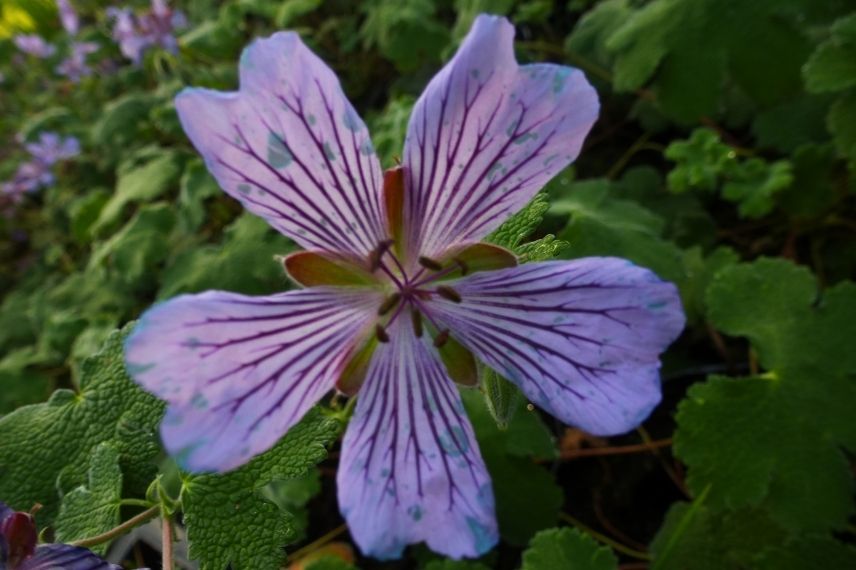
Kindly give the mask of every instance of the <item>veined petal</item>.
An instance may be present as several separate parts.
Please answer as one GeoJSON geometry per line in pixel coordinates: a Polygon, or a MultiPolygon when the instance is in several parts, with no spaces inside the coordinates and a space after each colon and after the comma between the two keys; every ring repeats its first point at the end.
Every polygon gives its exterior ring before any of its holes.
{"type": "Polygon", "coordinates": [[[580,70],[552,64],[517,65],[513,49],[514,28],[505,18],[480,15],[456,55],[432,80],[416,104],[408,128],[403,161],[406,173],[405,212],[408,252],[435,257],[457,243],[479,241],[530,200],[546,182],[576,158],[584,139],[597,117],[599,105],[596,93],[580,70]]]}
{"type": "Polygon", "coordinates": [[[382,559],[397,558],[407,544],[425,541],[432,550],[455,558],[480,556],[498,541],[490,480],[456,387],[448,377],[427,335],[417,339],[407,319],[397,319],[389,329],[390,342],[377,346],[366,381],[360,393],[356,411],[346,433],[337,479],[340,507],[355,540],[365,554],[382,559]]]}
{"type": "Polygon", "coordinates": [[[19,565],[16,570],[122,570],[121,566],[111,564],[89,550],[84,548],[61,544],[50,544],[37,547],[33,556],[19,565]]]}
{"type": "Polygon", "coordinates": [[[304,45],[296,33],[284,32],[254,42],[243,52],[240,65],[240,92],[226,93],[202,89],[186,89],[176,99],[176,107],[184,129],[223,189],[250,210],[307,249],[347,252],[363,257],[387,236],[382,211],[381,170],[365,125],[345,96],[334,73],[304,45]]]}
{"type": "Polygon", "coordinates": [[[268,449],[328,391],[332,389],[355,346],[374,321],[383,296],[372,291],[316,287],[261,298],[216,291],[178,297],[158,305],[146,312],[126,342],[126,360],[128,371],[138,383],[170,404],[161,428],[166,449],[189,471],[225,471],[247,462],[251,457],[268,449]]]}
{"type": "Polygon", "coordinates": [[[430,314],[452,331],[452,335],[490,366],[518,385],[530,400],[563,421],[597,435],[624,433],[640,424],[660,401],[659,354],[680,334],[685,321],[677,288],[648,270],[618,258],[586,258],[581,260],[544,262],[470,276],[451,283],[462,299],[457,304],[438,297],[429,303],[430,314]]]}

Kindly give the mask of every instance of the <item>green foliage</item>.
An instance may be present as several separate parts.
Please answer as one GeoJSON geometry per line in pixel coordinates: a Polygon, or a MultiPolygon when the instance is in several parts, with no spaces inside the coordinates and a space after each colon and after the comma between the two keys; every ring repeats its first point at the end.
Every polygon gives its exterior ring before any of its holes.
{"type": "MultiPolygon", "coordinates": [[[[0,500],[24,511],[43,503],[37,518],[46,539],[75,540],[101,533],[157,499],[190,535],[190,553],[204,568],[279,568],[286,545],[314,541],[340,524],[333,482],[336,456],[314,469],[343,428],[318,409],[267,454],[226,475],[181,474],[163,455],[156,437],[163,404],[143,393],[124,375],[119,328],[156,301],[211,288],[263,295],[291,288],[278,259],[296,246],[222,192],[182,130],[172,99],[185,86],[235,90],[239,52],[254,38],[291,28],[334,70],[369,129],[383,168],[400,158],[413,105],[434,73],[450,58],[479,12],[508,15],[516,26],[516,55],[521,63],[552,62],[580,67],[598,90],[602,110],[577,162],[486,239],[514,251],[521,263],[592,256],[623,256],[678,284],[688,319],[687,331],[663,356],[664,398],[645,425],[655,439],[674,438],[674,450],[569,460],[577,448],[638,444],[637,434],[594,439],[530,409],[516,386],[482,366],[480,389],[463,395],[494,484],[502,545],[477,561],[452,561],[413,546],[399,565],[434,570],[505,568],[544,568],[615,568],[617,559],[583,532],[553,529],[563,508],[612,539],[650,545],[652,570],[856,568],[852,540],[855,434],[849,415],[856,406],[854,328],[856,149],[856,14],[845,0],[486,0],[322,2],[318,0],[174,0],[190,23],[179,35],[180,51],[152,50],[140,65],[130,65],[112,41],[103,2],[72,0],[84,26],[76,38],[101,45],[89,61],[98,73],[75,84],[54,73],[72,40],[59,26],[54,0],[9,0],[0,7],[0,138],[0,184],[11,178],[28,155],[21,144],[49,131],[80,138],[82,155],[55,166],[56,183],[11,205],[0,196],[0,500]],[[6,35],[36,31],[58,48],[54,58],[22,57],[6,35]],[[671,504],[673,480],[693,498],[671,504]]],[[[355,566],[327,555],[305,565],[316,570],[355,566]]],[[[361,557],[364,570],[383,565],[361,557]]],[[[334,399],[335,418],[348,417],[334,399]]],[[[144,11],[148,0],[128,4],[144,11]]]]}
{"type": "Polygon", "coordinates": [[[120,464],[130,483],[150,480],[153,471],[150,463],[156,454],[155,431],[163,412],[163,404],[136,386],[126,374],[123,361],[122,344],[132,325],[128,325],[123,331],[111,334],[100,353],[84,361],[79,391],[57,390],[48,402],[22,407],[0,419],[0,495],[6,503],[19,510],[28,510],[38,503],[44,505],[38,516],[42,524],[51,522],[59,510],[60,500],[58,493],[70,492],[77,487],[86,484],[91,458],[101,444],[113,445],[118,452],[120,464]]]}
{"type": "Polygon", "coordinates": [[[296,533],[290,516],[263,496],[262,489],[274,481],[299,477],[326,456],[326,446],[332,443],[339,434],[341,427],[338,421],[324,416],[316,410],[311,412],[273,448],[237,470],[221,475],[188,475],[183,479],[181,498],[190,546],[190,555],[200,562],[203,570],[231,567],[235,570],[266,568],[275,568],[284,555],[281,546],[296,539],[296,533]]]}
{"type": "Polygon", "coordinates": [[[705,191],[714,191],[721,185],[722,196],[727,200],[737,203],[740,216],[747,218],[759,218],[769,213],[775,205],[775,194],[788,187],[793,180],[791,164],[787,161],[778,161],[771,164],[759,158],[752,158],[742,161],[738,160],[735,150],[721,142],[716,133],[708,129],[695,130],[689,140],[671,143],[665,152],[665,156],[678,164],[668,175],[668,183],[671,191],[678,193],[693,189],[705,191]]]}
{"type": "Polygon", "coordinates": [[[528,549],[524,552],[522,570],[547,570],[561,568],[571,570],[614,570],[618,568],[618,561],[610,549],[599,545],[593,538],[574,529],[563,528],[540,531],[532,540],[528,549]]]}
{"type": "MultiPolygon", "coordinates": [[[[59,514],[55,522],[56,540],[64,543],[99,535],[108,531],[120,523],[120,503],[122,488],[122,475],[119,463],[119,451],[109,443],[101,443],[95,449],[91,458],[87,484],[73,490],[63,498],[59,514]]],[[[102,553],[106,551],[107,544],[92,547],[95,552],[102,553]]]]}

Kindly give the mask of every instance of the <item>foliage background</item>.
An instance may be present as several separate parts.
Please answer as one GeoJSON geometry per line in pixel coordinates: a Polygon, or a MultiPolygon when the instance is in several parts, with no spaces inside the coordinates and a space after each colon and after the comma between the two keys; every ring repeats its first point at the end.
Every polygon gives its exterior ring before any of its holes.
{"type": "Polygon", "coordinates": [[[175,3],[190,18],[177,56],[153,49],[138,68],[123,60],[112,40],[103,1],[74,1],[86,24],[80,37],[100,43],[99,57],[115,62],[76,86],[54,75],[53,63],[20,58],[8,37],[32,30],[62,45],[65,41],[51,0],[4,0],[0,14],[0,180],[8,180],[25,157],[15,135],[31,140],[46,129],[81,138],[84,153],[61,168],[56,184],[0,216],[0,499],[23,511],[40,502],[39,524],[60,541],[97,535],[154,503],[177,516],[190,536],[190,555],[202,568],[275,569],[293,552],[339,526],[333,478],[345,409],[336,401],[323,404],[273,450],[239,471],[222,477],[181,474],[161,453],[155,433],[162,405],[132,386],[121,366],[120,329],[158,299],[214,288],[261,295],[289,287],[275,257],[295,247],[221,193],[180,129],[171,99],[185,84],[232,90],[239,51],[251,38],[294,28],[341,77],[346,92],[368,122],[386,167],[398,153],[415,97],[455,48],[478,12],[506,14],[516,23],[518,60],[559,62],[583,68],[602,96],[602,114],[577,163],[547,185],[546,196],[515,222],[534,230],[533,256],[624,256],[679,284],[690,324],[664,358],[664,402],[639,431],[607,440],[593,438],[527,408],[498,379],[487,379],[490,390],[465,395],[496,488],[502,543],[478,562],[447,562],[417,545],[400,562],[385,563],[347,556],[300,563],[310,568],[526,569],[855,568],[854,457],[856,450],[856,288],[850,280],[856,268],[856,11],[846,0],[361,0],[190,0],[175,3]]]}

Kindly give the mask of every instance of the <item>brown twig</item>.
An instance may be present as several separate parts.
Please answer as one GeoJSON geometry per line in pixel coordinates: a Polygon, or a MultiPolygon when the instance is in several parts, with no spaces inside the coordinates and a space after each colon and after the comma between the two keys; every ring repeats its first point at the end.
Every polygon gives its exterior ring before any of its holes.
{"type": "Polygon", "coordinates": [[[571,460],[584,457],[589,457],[640,453],[648,451],[652,451],[659,448],[668,447],[672,445],[672,439],[668,438],[662,440],[652,441],[649,443],[645,443],[621,446],[614,446],[599,448],[591,448],[563,451],[559,457],[563,460],[571,460]]]}

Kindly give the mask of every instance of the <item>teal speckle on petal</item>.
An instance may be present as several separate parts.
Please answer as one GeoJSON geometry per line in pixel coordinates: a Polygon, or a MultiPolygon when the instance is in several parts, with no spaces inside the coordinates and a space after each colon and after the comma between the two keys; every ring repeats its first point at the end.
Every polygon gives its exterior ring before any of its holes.
{"type": "Polygon", "coordinates": [[[474,69],[471,69],[470,73],[473,78],[478,78],[480,74],[480,71],[476,68],[472,68],[474,69]]]}
{"type": "Polygon", "coordinates": [[[423,508],[419,505],[413,505],[407,509],[407,512],[414,521],[418,522],[422,518],[423,514],[423,508]]]}
{"type": "Polygon", "coordinates": [[[666,307],[668,303],[667,304],[667,301],[660,300],[662,301],[658,301],[650,303],[646,306],[649,310],[653,310],[654,311],[660,310],[666,307]]]}
{"type": "Polygon", "coordinates": [[[473,517],[467,517],[467,524],[473,536],[474,544],[476,550],[479,554],[486,552],[492,548],[496,542],[496,536],[484,525],[479,521],[473,517]]]}
{"type": "Polygon", "coordinates": [[[513,136],[520,122],[519,119],[515,119],[508,127],[506,131],[506,132],[509,137],[513,136]]]}
{"type": "Polygon", "coordinates": [[[208,401],[205,397],[198,393],[194,395],[191,401],[191,405],[195,408],[200,409],[206,409],[208,406],[208,401]]]}
{"type": "Polygon", "coordinates": [[[283,139],[271,131],[268,136],[267,155],[268,162],[275,168],[284,168],[290,165],[293,159],[293,155],[284,143],[283,139]]]}
{"type": "Polygon", "coordinates": [[[343,115],[343,124],[349,131],[354,132],[358,132],[361,128],[361,123],[358,116],[352,107],[348,105],[343,115]]]}
{"type": "Polygon", "coordinates": [[[468,452],[469,448],[469,442],[463,429],[461,426],[454,426],[449,430],[440,436],[440,444],[443,450],[451,457],[456,457],[468,452]]]}
{"type": "Polygon", "coordinates": [[[516,137],[513,141],[514,144],[518,145],[522,144],[528,140],[533,139],[537,139],[538,136],[537,133],[529,132],[516,137]]]}
{"type": "Polygon", "coordinates": [[[368,156],[372,155],[375,151],[372,144],[371,140],[367,138],[360,147],[361,154],[368,156]]]}
{"type": "Polygon", "coordinates": [[[562,92],[564,90],[567,80],[570,74],[571,70],[567,68],[560,68],[555,74],[553,78],[552,87],[553,92],[557,94],[562,92]]]}
{"type": "Polygon", "coordinates": [[[335,160],[336,157],[334,152],[327,141],[323,145],[324,152],[327,159],[331,160],[335,160]]]}
{"type": "Polygon", "coordinates": [[[240,184],[237,186],[237,190],[241,193],[246,195],[250,194],[251,190],[251,186],[247,184],[240,184]]]}
{"type": "Polygon", "coordinates": [[[314,126],[316,122],[316,119],[314,115],[313,114],[309,114],[307,118],[307,121],[310,126],[314,126]]]}

